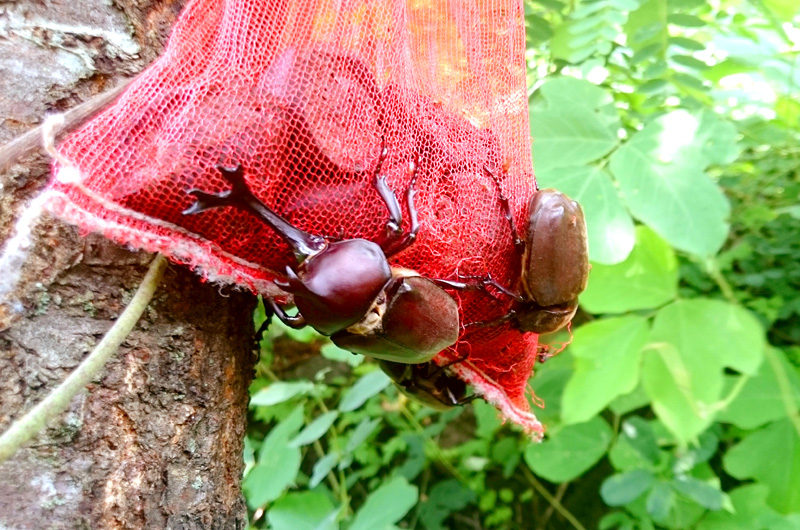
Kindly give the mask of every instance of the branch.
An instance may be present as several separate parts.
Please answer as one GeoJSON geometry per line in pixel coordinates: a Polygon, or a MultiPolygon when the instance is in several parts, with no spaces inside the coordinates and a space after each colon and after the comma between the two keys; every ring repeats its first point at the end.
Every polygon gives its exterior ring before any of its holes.
{"type": "MultiPolygon", "coordinates": [[[[90,118],[113,102],[129,85],[133,78],[124,81],[116,87],[96,96],[64,113],[64,124],[55,133],[60,134],[69,132],[77,128],[90,118]]],[[[0,148],[0,172],[5,171],[22,157],[39,148],[41,144],[43,126],[38,126],[13,140],[9,143],[0,148]]]]}
{"type": "Polygon", "coordinates": [[[65,410],[74,396],[97,376],[107,362],[127,337],[137,322],[150,301],[160,281],[166,266],[166,259],[158,254],[151,264],[143,280],[129,304],[92,352],[67,378],[64,382],[48,394],[45,399],[16,421],[11,426],[0,438],[0,465],[10,458],[23,444],[37,435],[48,421],[65,410]]]}

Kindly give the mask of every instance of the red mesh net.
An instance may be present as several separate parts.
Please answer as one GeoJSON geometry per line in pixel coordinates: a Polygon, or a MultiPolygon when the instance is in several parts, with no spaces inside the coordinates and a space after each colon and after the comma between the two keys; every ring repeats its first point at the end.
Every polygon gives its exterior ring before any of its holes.
{"type": "MultiPolygon", "coordinates": [[[[278,293],[271,281],[293,260],[288,245],[258,219],[232,208],[221,208],[188,217],[180,213],[195,200],[186,193],[191,187],[214,193],[229,188],[214,166],[242,164],[249,187],[265,203],[304,231],[339,238],[361,237],[375,240],[385,233],[386,209],[371,183],[383,145],[389,150],[383,167],[390,187],[401,197],[413,177],[408,165],[416,158],[416,203],[422,228],[417,242],[391,261],[430,277],[455,279],[460,275],[490,275],[508,287],[518,284],[520,261],[498,202],[498,181],[520,226],[535,186],[529,147],[522,1],[416,2],[397,0],[284,1],[194,0],[185,8],[163,56],[136,80],[116,104],[66,140],[58,150],[71,167],[56,167],[52,205],[55,212],[89,230],[101,231],[113,240],[164,254],[201,270],[210,280],[234,282],[266,294],[278,293]]],[[[468,355],[454,370],[501,410],[504,415],[537,436],[541,431],[525,396],[538,339],[504,327],[468,327],[456,346],[438,356],[438,363],[468,355]]],[[[512,300],[472,291],[457,293],[463,322],[489,321],[505,313],[512,300]]]]}

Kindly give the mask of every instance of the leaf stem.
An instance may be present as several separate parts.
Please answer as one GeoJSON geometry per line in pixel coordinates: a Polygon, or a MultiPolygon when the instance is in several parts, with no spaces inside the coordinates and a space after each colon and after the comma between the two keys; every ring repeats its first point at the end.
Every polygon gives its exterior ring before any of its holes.
{"type": "Polygon", "coordinates": [[[406,406],[402,406],[401,411],[407,420],[424,439],[426,444],[434,455],[437,461],[456,479],[463,484],[465,481],[463,477],[460,473],[444,456],[440,448],[424,431],[423,427],[411,413],[406,406]]]}
{"type": "Polygon", "coordinates": [[[705,260],[705,267],[708,274],[715,282],[726,299],[734,305],[740,305],[739,301],[736,296],[734,290],[722,274],[719,268],[717,261],[712,258],[705,260]]]}
{"type": "Polygon", "coordinates": [[[73,397],[95,378],[132,330],[150,301],[163,275],[166,265],[166,259],[158,254],[151,264],[135,295],[119,317],[92,352],[61,384],[47,395],[44,400],[15,422],[11,426],[0,438],[0,465],[13,456],[20,447],[39,433],[49,420],[63,412],[69,405],[73,397]]]}
{"type": "Polygon", "coordinates": [[[580,522],[563,506],[559,500],[555,497],[540,483],[529,469],[525,466],[521,466],[526,477],[535,490],[550,503],[559,514],[563,517],[577,530],[586,530],[580,522]]]}
{"type": "Polygon", "coordinates": [[[800,437],[800,413],[798,410],[798,406],[793,396],[792,386],[786,373],[784,365],[779,357],[771,347],[767,347],[765,350],[766,357],[774,373],[784,407],[789,418],[800,437]]]}

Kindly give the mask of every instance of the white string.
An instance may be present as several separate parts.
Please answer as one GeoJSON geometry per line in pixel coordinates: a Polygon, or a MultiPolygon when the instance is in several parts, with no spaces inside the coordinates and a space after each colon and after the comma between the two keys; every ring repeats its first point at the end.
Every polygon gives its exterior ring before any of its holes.
{"type": "Polygon", "coordinates": [[[49,193],[45,191],[33,199],[23,211],[13,228],[13,236],[7,240],[0,257],[0,305],[8,305],[15,312],[21,312],[23,308],[20,301],[10,296],[15,290],[20,279],[23,267],[33,246],[32,235],[38,221],[44,211],[44,206],[48,199],[49,193]]]}
{"type": "MultiPolygon", "coordinates": [[[[44,211],[50,196],[49,190],[45,190],[31,201],[23,210],[13,227],[11,236],[6,242],[0,256],[0,305],[7,305],[13,312],[20,313],[23,309],[21,302],[12,295],[16,288],[21,277],[23,268],[33,247],[33,232],[44,211]]],[[[55,136],[64,127],[64,114],[56,114],[47,117],[42,125],[43,147],[48,154],[66,167],[72,166],[55,150],[55,136]]]]}

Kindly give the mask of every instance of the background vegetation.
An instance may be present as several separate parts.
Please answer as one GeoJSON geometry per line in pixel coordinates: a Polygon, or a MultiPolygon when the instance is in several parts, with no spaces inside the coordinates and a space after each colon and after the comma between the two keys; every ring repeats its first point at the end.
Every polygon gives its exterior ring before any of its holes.
{"type": "MultiPolygon", "coordinates": [[[[579,528],[743,530],[800,529],[800,266],[800,61],[800,34],[796,0],[604,0],[573,2],[542,0],[526,4],[532,134],[537,177],[542,187],[557,187],[580,201],[586,211],[593,268],[569,348],[538,367],[530,385],[547,406],[536,414],[549,427],[545,442],[533,445],[514,427],[501,424],[494,409],[482,401],[441,415],[404,399],[373,363],[340,350],[309,330],[297,332],[274,324],[264,341],[252,398],[245,485],[253,528],[372,530],[386,528],[579,528]]],[[[557,345],[568,337],[546,337],[557,345]]]]}

